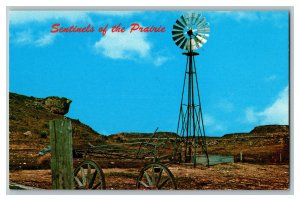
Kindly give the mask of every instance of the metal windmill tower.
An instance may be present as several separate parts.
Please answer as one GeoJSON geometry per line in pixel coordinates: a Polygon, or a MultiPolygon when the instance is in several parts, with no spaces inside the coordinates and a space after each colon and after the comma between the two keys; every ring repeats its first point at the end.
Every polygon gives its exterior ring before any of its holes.
{"type": "Polygon", "coordinates": [[[209,160],[207,150],[206,137],[200,97],[196,67],[195,57],[200,54],[194,51],[201,48],[209,36],[206,32],[210,31],[208,22],[205,22],[205,18],[200,14],[192,14],[185,16],[187,17],[182,16],[177,20],[173,26],[172,37],[176,45],[182,49],[187,51],[182,54],[186,56],[186,66],[183,87],[177,129],[177,133],[181,138],[183,156],[183,160],[188,163],[193,162],[194,166],[196,166],[196,160],[199,155],[204,155],[207,161],[207,167],[209,164],[209,160]]]}

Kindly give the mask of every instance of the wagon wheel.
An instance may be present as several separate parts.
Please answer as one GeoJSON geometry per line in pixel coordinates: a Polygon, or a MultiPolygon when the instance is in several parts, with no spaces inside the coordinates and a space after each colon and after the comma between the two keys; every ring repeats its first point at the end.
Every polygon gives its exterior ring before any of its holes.
{"type": "Polygon", "coordinates": [[[172,189],[176,190],[177,188],[176,182],[174,177],[170,170],[164,165],[157,163],[152,163],[143,167],[138,177],[136,185],[138,189],[153,190],[168,190],[172,189]]]}
{"type": "Polygon", "coordinates": [[[105,179],[104,174],[100,166],[95,162],[91,160],[86,160],[83,162],[75,169],[74,174],[75,189],[105,189],[105,179]]]}

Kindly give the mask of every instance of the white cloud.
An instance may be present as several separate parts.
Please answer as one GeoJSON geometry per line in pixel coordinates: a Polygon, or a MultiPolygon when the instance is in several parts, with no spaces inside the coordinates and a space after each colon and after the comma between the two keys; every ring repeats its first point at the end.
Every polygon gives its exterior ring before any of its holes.
{"type": "Polygon", "coordinates": [[[210,126],[214,125],[215,124],[215,120],[211,115],[207,114],[204,115],[205,119],[205,125],[210,126]]]}
{"type": "Polygon", "coordinates": [[[277,78],[277,76],[275,75],[271,75],[269,76],[264,79],[266,82],[270,82],[276,80],[277,78]]]}
{"type": "Polygon", "coordinates": [[[83,19],[88,20],[90,19],[87,12],[83,11],[75,11],[77,12],[71,11],[10,11],[9,14],[9,20],[11,24],[22,24],[32,22],[46,22],[49,20],[56,20],[63,19],[67,20],[71,22],[76,22],[83,19]]]}
{"type": "Polygon", "coordinates": [[[262,122],[264,124],[276,123],[281,124],[288,124],[288,107],[289,103],[288,92],[288,87],[286,87],[279,95],[275,102],[270,106],[268,107],[262,112],[259,115],[263,117],[262,122]]]}
{"type": "Polygon", "coordinates": [[[229,18],[236,21],[240,22],[241,21],[253,21],[259,19],[259,17],[256,12],[250,11],[217,11],[213,12],[209,12],[205,15],[209,16],[210,20],[215,22],[218,21],[219,21],[225,18],[229,18]]]}
{"type": "Polygon", "coordinates": [[[39,22],[41,23],[46,22],[50,20],[61,20],[63,19],[73,23],[81,21],[86,22],[92,22],[90,15],[103,16],[117,16],[121,17],[132,16],[132,15],[140,13],[140,11],[56,11],[33,11],[27,10],[29,11],[10,11],[9,14],[9,18],[10,24],[14,25],[17,24],[23,24],[33,22],[39,22]]]}
{"type": "Polygon", "coordinates": [[[166,56],[158,56],[154,58],[153,61],[155,66],[160,66],[169,60],[170,58],[166,56]]]}
{"type": "MultiPolygon", "coordinates": [[[[130,33],[127,31],[123,33],[113,33],[109,29],[105,36],[95,43],[94,46],[97,52],[107,57],[114,59],[128,59],[133,60],[146,59],[145,61],[152,63],[156,66],[161,66],[171,58],[163,54],[151,53],[151,44],[147,38],[148,34],[146,33],[134,32],[130,33]]],[[[85,22],[92,23],[92,16],[94,16],[130,17],[130,16],[142,13],[141,11],[55,11],[10,11],[9,14],[10,24],[17,25],[35,22],[42,23],[48,22],[50,20],[54,22],[61,22],[58,20],[65,20],[71,23],[85,22]]],[[[25,32],[15,33],[13,39],[14,43],[21,44],[33,45],[37,47],[41,47],[52,44],[57,34],[51,34],[45,33],[42,35],[27,31],[25,32]]]]}
{"type": "Polygon", "coordinates": [[[240,21],[245,20],[250,21],[257,20],[259,18],[257,14],[251,11],[252,12],[246,11],[218,11],[213,14],[218,16],[216,17],[228,17],[233,19],[237,21],[240,21]]]}
{"type": "Polygon", "coordinates": [[[107,57],[114,59],[132,59],[132,60],[136,59],[136,57],[142,58],[146,58],[150,53],[151,44],[149,42],[147,38],[147,34],[146,33],[134,32],[130,33],[129,31],[125,31],[124,33],[112,33],[110,28],[106,34],[105,36],[101,37],[101,39],[95,43],[95,47],[98,53],[102,54],[107,57]]]}
{"type": "Polygon", "coordinates": [[[208,114],[204,114],[206,115],[203,115],[204,125],[207,127],[207,131],[210,133],[218,132],[222,134],[224,134],[225,131],[226,133],[227,128],[224,124],[218,121],[212,116],[208,114]]]}
{"type": "Polygon", "coordinates": [[[273,25],[279,28],[282,28],[283,26],[281,23],[283,18],[284,20],[286,16],[284,13],[280,12],[269,12],[259,11],[257,12],[249,10],[250,11],[237,11],[231,10],[233,11],[217,11],[204,13],[209,17],[209,19],[215,23],[217,22],[221,22],[222,19],[226,18],[239,22],[263,21],[268,21],[272,22],[273,25]]]}
{"type": "Polygon", "coordinates": [[[33,38],[32,39],[32,34],[30,30],[25,30],[20,32],[19,32],[15,34],[12,38],[12,40],[14,43],[21,44],[28,44],[32,42],[33,38]]]}
{"type": "Polygon", "coordinates": [[[54,39],[56,35],[57,34],[53,34],[49,33],[44,35],[43,35],[35,41],[35,45],[38,46],[45,46],[53,43],[54,39]]]}
{"type": "Polygon", "coordinates": [[[245,114],[246,112],[246,121],[250,123],[253,123],[257,121],[257,114],[255,113],[253,108],[247,108],[245,114]]]}
{"type": "Polygon", "coordinates": [[[285,88],[279,93],[276,100],[269,106],[261,111],[256,111],[255,112],[253,108],[247,108],[246,111],[246,120],[251,123],[268,124],[288,124],[289,110],[289,106],[288,87],[285,88]]]}
{"type": "Polygon", "coordinates": [[[41,47],[52,44],[56,36],[56,34],[46,33],[41,33],[34,35],[31,30],[27,30],[19,32],[18,32],[14,34],[10,37],[11,42],[18,45],[33,45],[37,47],[41,47]]]}
{"type": "Polygon", "coordinates": [[[226,99],[222,99],[224,100],[219,101],[216,106],[218,106],[216,107],[224,112],[232,112],[234,110],[234,106],[232,102],[226,99]]]}
{"type": "Polygon", "coordinates": [[[151,44],[149,41],[147,33],[138,32],[134,32],[130,33],[128,30],[123,33],[111,33],[111,29],[107,31],[106,35],[101,37],[99,41],[97,41],[94,45],[96,52],[109,58],[114,59],[122,59],[138,61],[138,60],[143,59],[144,62],[152,63],[156,66],[161,66],[171,58],[163,54],[165,53],[155,53],[151,52],[151,44]]]}

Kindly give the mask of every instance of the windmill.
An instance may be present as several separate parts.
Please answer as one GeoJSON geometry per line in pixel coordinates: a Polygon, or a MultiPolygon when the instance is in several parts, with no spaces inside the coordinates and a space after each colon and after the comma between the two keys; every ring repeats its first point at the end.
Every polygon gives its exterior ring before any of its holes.
{"type": "Polygon", "coordinates": [[[172,37],[176,45],[186,51],[181,53],[186,56],[186,67],[183,86],[177,129],[177,133],[181,138],[183,150],[183,160],[187,163],[193,162],[194,166],[196,166],[196,160],[199,154],[204,155],[208,167],[209,161],[207,150],[206,137],[200,97],[196,67],[195,57],[200,54],[194,51],[200,48],[208,41],[206,40],[210,35],[206,33],[210,32],[209,23],[205,21],[207,19],[200,14],[193,13],[186,16],[182,16],[177,20],[173,26],[172,37]]]}

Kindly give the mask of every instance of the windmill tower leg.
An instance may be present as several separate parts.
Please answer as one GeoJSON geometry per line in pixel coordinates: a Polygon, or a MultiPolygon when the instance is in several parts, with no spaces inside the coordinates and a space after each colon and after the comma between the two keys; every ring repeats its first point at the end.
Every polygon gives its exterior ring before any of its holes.
{"type": "Polygon", "coordinates": [[[181,139],[184,144],[184,148],[183,152],[184,162],[189,163],[193,163],[195,167],[197,162],[197,157],[199,150],[204,154],[207,160],[207,166],[209,164],[206,141],[204,124],[200,99],[200,94],[195,63],[194,56],[199,55],[198,53],[191,51],[182,54],[187,55],[187,63],[184,80],[181,102],[177,130],[177,134],[181,135],[181,139]]]}

